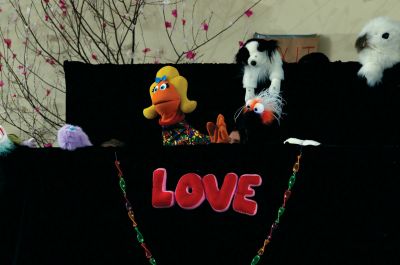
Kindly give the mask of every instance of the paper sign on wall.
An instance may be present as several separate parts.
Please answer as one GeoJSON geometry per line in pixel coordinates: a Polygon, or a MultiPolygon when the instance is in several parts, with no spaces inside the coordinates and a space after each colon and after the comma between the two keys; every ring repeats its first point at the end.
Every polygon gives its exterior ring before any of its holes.
{"type": "Polygon", "coordinates": [[[253,37],[256,38],[273,39],[278,41],[279,49],[283,61],[290,63],[291,62],[298,62],[301,57],[310,53],[314,52],[318,52],[320,38],[317,34],[301,35],[275,35],[255,33],[253,37]]]}

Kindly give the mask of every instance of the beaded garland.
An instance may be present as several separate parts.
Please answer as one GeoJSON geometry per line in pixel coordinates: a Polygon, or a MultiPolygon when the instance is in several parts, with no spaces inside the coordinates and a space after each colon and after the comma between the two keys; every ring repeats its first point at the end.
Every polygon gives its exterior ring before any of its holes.
{"type": "MultiPolygon", "coordinates": [[[[297,155],[297,159],[293,166],[292,170],[292,174],[289,179],[288,184],[288,188],[284,193],[282,205],[278,209],[277,217],[271,226],[268,235],[264,240],[263,244],[254,257],[251,262],[251,265],[257,265],[265,251],[265,249],[271,242],[273,233],[277,230],[281,218],[285,211],[287,202],[291,196],[292,190],[296,180],[296,175],[299,170],[300,166],[300,160],[302,156],[302,152],[301,149],[299,155],[297,155]]],[[[133,210],[131,203],[127,197],[126,190],[126,183],[123,176],[123,173],[120,166],[120,163],[115,152],[115,165],[118,171],[119,185],[125,200],[125,207],[127,211],[128,216],[132,222],[132,224],[136,233],[137,240],[141,246],[144,250],[145,255],[151,265],[155,265],[157,264],[155,259],[147,246],[144,241],[144,238],[138,227],[133,210]]]]}
{"type": "Polygon", "coordinates": [[[288,187],[284,194],[283,202],[281,206],[278,210],[277,218],[271,226],[269,233],[267,237],[264,241],[263,246],[258,250],[257,255],[255,255],[251,263],[251,265],[257,265],[260,260],[262,255],[264,254],[266,246],[270,243],[272,238],[272,234],[276,231],[280,222],[280,219],[284,213],[286,208],[286,204],[290,197],[292,192],[292,189],[296,180],[296,175],[299,170],[300,166],[300,161],[302,154],[301,150],[300,153],[297,157],[297,159],[292,169],[292,174],[289,179],[288,183],[288,187]]]}
{"type": "Polygon", "coordinates": [[[128,216],[132,222],[132,224],[136,233],[137,241],[139,242],[141,246],[144,250],[146,257],[151,265],[156,265],[156,261],[152,256],[152,254],[145,243],[144,242],[144,238],[140,231],[136,222],[132,206],[128,198],[127,199],[126,188],[126,183],[123,177],[123,173],[120,167],[120,162],[117,158],[116,152],[115,154],[115,165],[118,171],[119,183],[120,188],[123,194],[125,201],[125,205],[128,215],[128,216]]]}
{"type": "Polygon", "coordinates": [[[185,121],[183,121],[176,124],[167,126],[162,126],[162,130],[163,144],[165,146],[188,145],[210,144],[210,137],[202,134],[191,126],[185,121]]]}

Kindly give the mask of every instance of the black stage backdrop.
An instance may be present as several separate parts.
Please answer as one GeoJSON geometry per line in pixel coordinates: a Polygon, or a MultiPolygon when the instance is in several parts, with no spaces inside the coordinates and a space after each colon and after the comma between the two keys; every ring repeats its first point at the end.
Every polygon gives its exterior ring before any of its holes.
{"type": "MultiPolygon", "coordinates": [[[[284,65],[285,77],[281,89],[285,104],[280,125],[276,122],[269,126],[262,125],[257,117],[242,115],[236,124],[233,119],[235,111],[244,105],[244,91],[242,85],[240,68],[234,64],[192,64],[174,65],[188,81],[188,98],[198,102],[198,108],[192,113],[187,115],[188,122],[197,129],[205,133],[207,121],[215,121],[218,114],[223,113],[229,130],[247,128],[246,140],[257,144],[261,142],[280,143],[289,137],[312,139],[328,144],[400,144],[400,128],[396,122],[400,114],[398,104],[400,97],[400,64],[386,71],[381,85],[373,88],[368,87],[363,79],[357,78],[357,72],[360,66],[357,62],[334,62],[330,63],[292,63],[284,65]]],[[[156,73],[163,65],[144,64],[140,65],[93,65],[76,62],[65,62],[65,68],[67,87],[67,121],[81,126],[88,134],[96,145],[112,138],[117,138],[136,146],[141,145],[145,146],[161,144],[161,129],[156,120],[146,120],[141,112],[151,104],[149,93],[149,87],[154,81],[156,73]]]]}
{"type": "MultiPolygon", "coordinates": [[[[272,144],[255,148],[244,145],[217,145],[192,147],[160,148],[152,150],[116,150],[126,179],[128,196],[132,203],[139,227],[158,264],[180,265],[215,264],[249,264],[268,233],[270,225],[274,221],[298,151],[298,147],[272,144]],[[248,216],[235,212],[231,207],[224,213],[214,212],[206,200],[198,209],[184,210],[177,205],[166,209],[156,209],[151,206],[152,172],[159,167],[167,168],[167,189],[174,190],[179,179],[184,173],[193,172],[203,176],[208,173],[215,174],[220,184],[227,172],[260,174],[263,180],[262,186],[253,188],[259,208],[256,216],[248,216]]],[[[1,241],[1,264],[122,264],[148,264],[141,248],[138,244],[130,220],[127,216],[114,165],[114,149],[92,147],[71,152],[55,149],[26,150],[20,149],[1,161],[1,241]]],[[[398,248],[398,194],[400,162],[399,147],[321,147],[304,148],[301,166],[293,191],[280,225],[260,264],[399,264],[398,248]]]]}
{"type": "Polygon", "coordinates": [[[140,229],[158,264],[179,265],[216,264],[249,264],[264,240],[277,214],[299,147],[281,144],[288,136],[322,141],[322,146],[304,148],[301,168],[280,227],[259,264],[399,264],[398,192],[400,165],[400,133],[397,123],[399,115],[400,83],[399,66],[387,71],[380,87],[368,88],[356,75],[360,65],[354,62],[337,62],[321,64],[285,64],[285,80],[281,87],[286,104],[280,125],[262,126],[254,116],[242,116],[236,124],[233,120],[233,114],[243,103],[244,91],[241,87],[240,69],[234,64],[192,64],[175,66],[189,82],[188,97],[198,101],[198,108],[186,118],[197,129],[204,131],[206,122],[215,120],[218,113],[225,115],[229,130],[238,127],[247,144],[197,146],[165,148],[161,146],[161,130],[156,120],[145,120],[141,111],[150,104],[148,89],[161,65],[90,65],[74,62],[65,62],[67,88],[67,119],[69,123],[80,125],[89,135],[95,146],[70,152],[57,149],[30,149],[20,148],[0,161],[0,264],[39,264],[148,264],[141,248],[138,244],[130,221],[126,214],[114,164],[116,150],[126,179],[128,196],[132,203],[140,229]],[[179,179],[185,173],[193,172],[202,176],[213,172],[221,185],[226,173],[233,172],[237,174],[254,173],[261,175],[264,184],[255,188],[255,199],[259,206],[257,216],[248,216],[235,212],[231,207],[224,213],[215,213],[206,201],[196,209],[184,210],[177,206],[166,209],[156,209],[151,206],[152,172],[159,167],[167,168],[167,189],[174,190],[179,179]],[[128,144],[122,149],[100,148],[99,144],[111,138],[118,138],[128,144]]]}

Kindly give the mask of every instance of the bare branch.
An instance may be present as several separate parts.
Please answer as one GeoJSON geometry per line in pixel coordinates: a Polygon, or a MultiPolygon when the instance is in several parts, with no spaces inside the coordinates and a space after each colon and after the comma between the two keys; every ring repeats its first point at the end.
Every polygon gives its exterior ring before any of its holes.
{"type": "MultiPolygon", "coordinates": [[[[200,1],[196,0],[109,0],[102,1],[92,0],[67,1],[63,0],[40,0],[30,1],[8,0],[15,16],[7,25],[0,25],[0,120],[18,129],[22,135],[33,137],[42,145],[54,141],[57,129],[65,123],[63,105],[57,105],[66,95],[63,61],[74,60],[90,63],[133,64],[137,59],[144,63],[151,60],[167,63],[196,62],[203,58],[204,54],[197,54],[200,48],[214,40],[233,26],[245,15],[244,11],[228,25],[216,30],[211,35],[207,27],[215,22],[213,10],[207,17],[197,20],[203,24],[196,23],[200,1]],[[152,43],[146,38],[146,16],[158,15],[157,20],[165,23],[158,30],[166,32],[165,41],[171,48],[171,53],[155,53],[158,44],[152,43]],[[174,8],[183,14],[179,17],[173,13],[172,24],[167,26],[166,11],[174,8]],[[156,14],[149,11],[157,8],[163,12],[156,14]],[[192,3],[191,10],[186,8],[188,2],[192,3]],[[185,8],[192,15],[185,16],[185,8]],[[17,36],[13,41],[8,36],[17,36]],[[184,45],[180,44],[183,35],[184,45]],[[144,48],[143,54],[139,49],[144,48]]],[[[247,9],[253,8],[263,0],[258,0],[247,9]]]]}

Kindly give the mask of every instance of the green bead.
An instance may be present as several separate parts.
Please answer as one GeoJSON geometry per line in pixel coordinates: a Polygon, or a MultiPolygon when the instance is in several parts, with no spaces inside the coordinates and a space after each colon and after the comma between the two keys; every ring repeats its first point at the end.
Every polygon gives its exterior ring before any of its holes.
{"type": "Polygon", "coordinates": [[[143,243],[144,241],[143,235],[141,233],[138,228],[139,227],[135,227],[135,228],[137,235],[137,239],[139,243],[143,243]]]}
{"type": "Polygon", "coordinates": [[[259,263],[258,262],[260,261],[260,256],[258,255],[256,255],[253,259],[251,263],[251,265],[255,265],[259,263]]]}
{"type": "Polygon", "coordinates": [[[120,187],[123,191],[124,193],[126,189],[126,184],[124,179],[122,177],[119,182],[120,187]]]}
{"type": "Polygon", "coordinates": [[[289,182],[289,186],[288,184],[289,188],[288,188],[290,191],[293,186],[296,180],[296,176],[294,174],[290,177],[289,182]]]}
{"type": "Polygon", "coordinates": [[[154,258],[150,258],[149,261],[150,264],[155,265],[157,264],[155,259],[154,258]]]}
{"type": "Polygon", "coordinates": [[[278,211],[278,217],[281,217],[285,211],[285,208],[281,207],[280,207],[278,211]]]}

